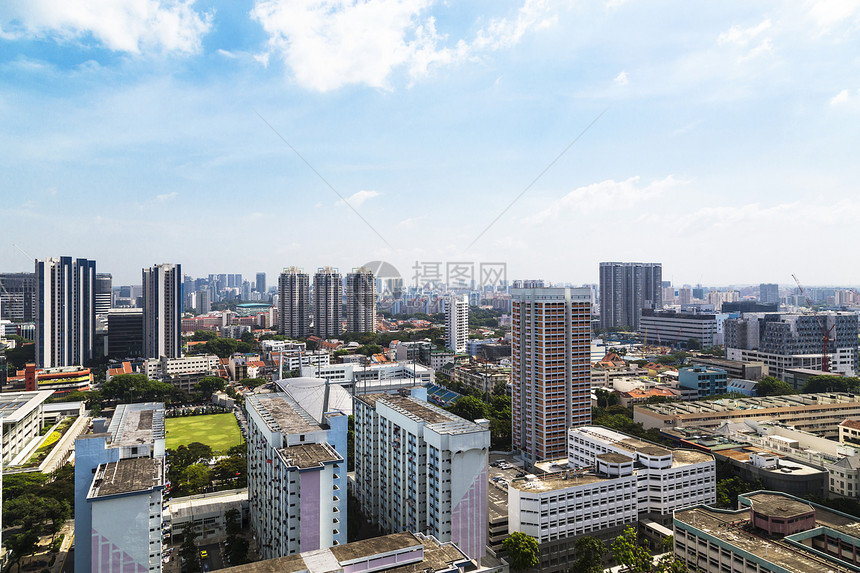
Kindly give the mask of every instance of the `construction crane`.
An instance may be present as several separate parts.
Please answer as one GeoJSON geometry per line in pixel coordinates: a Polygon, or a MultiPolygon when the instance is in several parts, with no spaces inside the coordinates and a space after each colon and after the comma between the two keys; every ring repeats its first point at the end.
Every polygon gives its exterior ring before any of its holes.
{"type": "Polygon", "coordinates": [[[830,371],[829,365],[828,348],[829,337],[831,332],[835,328],[836,324],[828,328],[825,322],[818,311],[814,307],[813,302],[795,274],[791,274],[801,293],[805,298],[822,331],[822,364],[821,369],[824,373],[830,371]]]}

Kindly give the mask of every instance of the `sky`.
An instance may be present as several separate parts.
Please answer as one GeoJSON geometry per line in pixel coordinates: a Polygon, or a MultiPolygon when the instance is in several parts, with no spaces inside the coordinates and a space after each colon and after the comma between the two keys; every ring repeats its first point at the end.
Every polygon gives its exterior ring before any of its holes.
{"type": "Polygon", "coordinates": [[[368,261],[389,261],[408,279],[417,262],[505,262],[508,278],[541,278],[552,282],[596,283],[599,261],[662,261],[664,279],[679,285],[793,284],[792,272],[806,285],[858,285],[860,102],[860,3],[838,0],[762,1],[338,0],[6,0],[0,4],[0,272],[32,271],[34,258],[67,256],[91,258],[119,284],[138,284],[142,267],[164,262],[181,263],[187,275],[267,272],[270,285],[283,267],[337,266],[343,273],[368,261]]]}

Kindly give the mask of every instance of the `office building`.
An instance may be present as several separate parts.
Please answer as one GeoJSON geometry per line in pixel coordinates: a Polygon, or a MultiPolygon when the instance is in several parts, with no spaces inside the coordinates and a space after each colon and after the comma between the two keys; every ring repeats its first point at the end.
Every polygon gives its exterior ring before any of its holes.
{"type": "MultiPolygon", "coordinates": [[[[641,263],[601,262],[600,267],[600,328],[628,327],[638,331],[641,309],[662,309],[662,265],[658,263],[641,263]]],[[[680,289],[679,296],[685,296],[680,289]]]]}
{"type": "Polygon", "coordinates": [[[255,290],[260,293],[265,294],[267,285],[266,284],[266,272],[257,272],[256,275],[255,286],[255,290]]]}
{"type": "Polygon", "coordinates": [[[673,522],[673,550],[676,557],[682,561],[688,570],[706,573],[741,573],[762,572],[785,573],[810,572],[844,572],[860,570],[860,522],[854,517],[782,492],[772,491],[757,491],[737,496],[740,509],[733,510],[718,509],[702,505],[676,512],[673,522]]]}
{"type": "Polygon", "coordinates": [[[36,279],[34,273],[0,273],[0,319],[18,323],[25,322],[31,322],[35,321],[36,291],[36,279]]]}
{"type": "Polygon", "coordinates": [[[142,270],[143,286],[143,323],[144,355],[148,358],[157,358],[161,357],[174,358],[181,356],[182,279],[181,264],[161,264],[142,270]]]}
{"type": "Polygon", "coordinates": [[[36,307],[35,358],[37,366],[43,368],[62,366],[86,365],[93,356],[95,335],[95,286],[96,262],[82,258],[61,257],[36,260],[35,265],[37,303],[36,307]]]}
{"type": "Polygon", "coordinates": [[[314,277],[313,299],[314,303],[314,334],[324,340],[338,337],[342,331],[342,283],[341,276],[337,269],[330,267],[320,267],[314,277]]]}
{"type": "Polygon", "coordinates": [[[715,429],[725,421],[754,420],[778,420],[782,423],[818,436],[833,439],[838,438],[838,424],[847,418],[860,417],[860,396],[842,392],[808,394],[733,399],[728,398],[717,401],[699,401],[641,405],[634,406],[634,421],[643,424],[645,429],[671,430],[671,428],[693,426],[715,429]]]}
{"type": "Polygon", "coordinates": [[[166,483],[164,462],[165,452],[164,406],[157,403],[118,405],[105,432],[84,434],[75,441],[75,571],[123,572],[162,571],[162,514],[163,492],[166,483]]]}
{"type": "Polygon", "coordinates": [[[694,366],[679,369],[678,378],[680,388],[691,390],[695,390],[698,394],[696,399],[703,399],[709,396],[718,395],[727,393],[727,385],[728,381],[726,371],[716,368],[709,368],[702,366],[694,366]]]}
{"type": "Polygon", "coordinates": [[[817,314],[746,314],[739,318],[726,320],[724,326],[726,358],[732,360],[765,362],[771,375],[785,380],[786,370],[799,368],[828,371],[848,376],[856,376],[860,369],[858,358],[858,314],[851,312],[828,312],[817,314]],[[824,329],[828,338],[826,359],[823,345],[824,329]]]}
{"type": "Polygon", "coordinates": [[[566,432],[569,427],[587,425],[591,420],[590,375],[591,305],[591,290],[586,288],[535,288],[531,289],[512,289],[511,339],[512,343],[512,420],[513,448],[519,451],[530,464],[542,460],[563,457],[566,452],[566,432]]]}
{"type": "Polygon", "coordinates": [[[485,559],[486,564],[474,562],[453,543],[442,543],[437,539],[419,532],[403,532],[358,541],[317,551],[302,553],[225,569],[224,573],[330,573],[335,572],[354,573],[358,572],[379,573],[467,573],[508,573],[509,568],[506,562],[495,559],[485,559]]]}
{"type": "Polygon", "coordinates": [[[452,295],[447,298],[445,305],[446,333],[446,347],[458,354],[466,352],[466,347],[468,340],[468,334],[469,304],[467,295],[452,295]]]}
{"type": "Polygon", "coordinates": [[[361,267],[346,276],[346,328],[347,332],[376,332],[376,283],[373,273],[365,267],[361,267]]]}
{"type": "Polygon", "coordinates": [[[488,455],[490,444],[489,420],[470,422],[426,402],[426,389],[416,389],[412,395],[418,397],[383,394],[368,394],[354,397],[355,441],[355,480],[358,499],[365,516],[387,533],[423,531],[443,542],[453,542],[470,558],[479,561],[486,553],[488,519],[487,515],[488,455]]]}
{"type": "Polygon", "coordinates": [[[305,338],[310,334],[309,321],[310,312],[309,293],[309,276],[301,271],[296,267],[289,267],[283,271],[279,277],[278,311],[279,327],[279,333],[292,338],[305,338]]]}
{"type": "Polygon", "coordinates": [[[112,307],[112,275],[109,273],[97,273],[95,280],[95,311],[97,316],[106,316],[112,307]]]}
{"type": "Polygon", "coordinates": [[[779,304],[779,289],[778,284],[768,283],[761,283],[759,289],[759,301],[762,303],[770,303],[779,304]]]}
{"type": "Polygon", "coordinates": [[[143,357],[143,309],[129,308],[111,309],[107,316],[108,322],[107,347],[108,356],[115,359],[143,357]]]}
{"type": "Polygon", "coordinates": [[[328,385],[321,402],[314,413],[302,407],[289,393],[283,391],[262,395],[249,395],[246,400],[248,427],[248,488],[251,526],[255,533],[261,556],[267,559],[322,549],[347,543],[347,468],[346,461],[347,417],[343,412],[328,410],[328,385]]]}
{"type": "Polygon", "coordinates": [[[776,313],[779,309],[779,305],[777,302],[771,303],[765,303],[753,300],[741,300],[743,301],[731,302],[724,302],[721,309],[723,313],[776,313]]]}
{"type": "Polygon", "coordinates": [[[718,328],[717,315],[710,313],[699,313],[664,311],[646,309],[641,312],[639,331],[643,333],[645,344],[656,344],[670,346],[681,345],[686,346],[690,339],[696,339],[703,348],[714,346],[718,328]]]}
{"type": "Polygon", "coordinates": [[[204,289],[195,292],[194,309],[197,314],[208,314],[211,310],[211,299],[209,290],[204,289]]]}

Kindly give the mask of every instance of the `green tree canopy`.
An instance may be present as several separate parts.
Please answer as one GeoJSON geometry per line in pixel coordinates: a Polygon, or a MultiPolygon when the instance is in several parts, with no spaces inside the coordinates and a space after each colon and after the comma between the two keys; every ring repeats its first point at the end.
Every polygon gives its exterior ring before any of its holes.
{"type": "Polygon", "coordinates": [[[763,378],[755,384],[756,395],[760,397],[769,396],[777,396],[795,394],[797,393],[790,384],[775,377],[768,376],[763,378]]]}
{"type": "Polygon", "coordinates": [[[804,385],[802,393],[839,392],[853,392],[860,389],[860,378],[852,377],[846,377],[830,375],[811,376],[804,385]]]}
{"type": "Polygon", "coordinates": [[[538,547],[537,539],[521,532],[514,532],[502,542],[502,548],[508,553],[510,566],[514,571],[525,571],[539,566],[538,547]]]}
{"type": "Polygon", "coordinates": [[[603,556],[608,550],[602,541],[593,537],[584,536],[577,539],[575,543],[575,548],[576,560],[574,563],[574,570],[578,573],[602,573],[604,568],[602,562],[603,556]]]}
{"type": "Polygon", "coordinates": [[[198,330],[193,333],[191,340],[194,341],[208,341],[213,339],[218,338],[218,334],[214,331],[202,330],[198,330]]]}
{"type": "Polygon", "coordinates": [[[214,376],[206,376],[195,386],[195,391],[201,394],[206,398],[211,397],[214,392],[223,390],[226,385],[226,381],[222,378],[214,376]]]}
{"type": "Polygon", "coordinates": [[[630,573],[651,573],[652,563],[653,558],[649,550],[645,547],[638,544],[637,537],[636,528],[632,526],[626,527],[621,535],[615,539],[611,546],[614,557],[619,564],[624,566],[624,571],[630,573]]]}
{"type": "Polygon", "coordinates": [[[207,465],[201,464],[192,464],[185,469],[183,473],[183,478],[184,484],[188,491],[193,494],[201,493],[211,480],[211,473],[207,465]]]}
{"type": "Polygon", "coordinates": [[[488,411],[487,404],[477,397],[471,396],[463,396],[456,401],[449,409],[454,414],[474,422],[477,419],[488,419],[488,411]]]}

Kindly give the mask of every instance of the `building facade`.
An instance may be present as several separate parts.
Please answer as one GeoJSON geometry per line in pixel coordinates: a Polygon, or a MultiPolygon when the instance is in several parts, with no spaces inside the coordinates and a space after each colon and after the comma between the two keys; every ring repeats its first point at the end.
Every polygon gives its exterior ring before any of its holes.
{"type": "Polygon", "coordinates": [[[540,460],[560,458],[566,454],[566,432],[569,427],[589,424],[591,420],[590,378],[591,300],[591,289],[547,288],[512,289],[512,427],[513,445],[531,465],[540,460]]]}
{"type": "Polygon", "coordinates": [[[36,279],[34,273],[0,273],[0,320],[7,320],[17,323],[35,321],[36,295],[36,279]]]}
{"type": "Polygon", "coordinates": [[[355,439],[355,474],[356,492],[364,514],[386,532],[418,531],[428,533],[443,542],[453,542],[471,558],[480,561],[486,551],[488,519],[487,515],[488,455],[490,444],[489,422],[485,420],[472,423],[426,402],[426,390],[414,391],[411,397],[386,394],[368,394],[354,397],[355,439]]]}
{"type": "Polygon", "coordinates": [[[759,289],[759,301],[763,303],[772,303],[779,304],[779,289],[778,284],[770,283],[761,283],[759,289]]]}
{"type": "Polygon", "coordinates": [[[342,331],[342,280],[339,271],[332,267],[320,267],[314,277],[314,290],[313,294],[314,306],[314,333],[324,340],[338,337],[342,331]]]}
{"type": "Polygon", "coordinates": [[[716,314],[678,312],[670,311],[657,311],[649,309],[643,309],[641,313],[639,329],[644,335],[644,344],[676,345],[680,344],[686,346],[690,339],[696,339],[703,348],[714,346],[718,331],[717,318],[716,314]]]}
{"type": "Polygon", "coordinates": [[[697,399],[702,399],[709,396],[727,393],[727,387],[728,381],[726,371],[716,368],[709,368],[702,366],[693,366],[679,369],[678,375],[679,387],[697,391],[698,393],[697,399]]]}
{"type": "Polygon", "coordinates": [[[376,332],[376,283],[373,272],[363,266],[346,276],[346,328],[347,332],[376,332]]]}
{"type": "Polygon", "coordinates": [[[279,277],[278,306],[279,333],[292,338],[306,338],[310,333],[309,316],[310,318],[309,276],[301,271],[296,267],[289,267],[283,271],[279,277]]]}
{"type": "Polygon", "coordinates": [[[600,328],[629,327],[637,331],[640,327],[639,321],[642,309],[662,309],[662,264],[656,263],[601,262],[599,271],[600,305],[600,328]]]}
{"type": "Polygon", "coordinates": [[[347,540],[347,480],[346,451],[347,416],[338,411],[328,411],[323,405],[321,419],[317,420],[287,393],[279,392],[262,395],[249,395],[246,400],[248,423],[248,490],[251,526],[255,533],[261,556],[268,559],[345,544],[347,540]]]}
{"type": "Polygon", "coordinates": [[[111,309],[108,315],[108,333],[107,338],[108,356],[112,358],[138,358],[144,356],[143,345],[143,310],[134,308],[111,309]]]}
{"type": "Polygon", "coordinates": [[[181,319],[183,299],[181,264],[160,264],[142,271],[143,301],[143,331],[144,355],[148,358],[176,358],[181,356],[181,319]]]}
{"type": "Polygon", "coordinates": [[[35,261],[36,288],[36,333],[35,356],[37,366],[43,368],[62,366],[85,365],[93,357],[95,334],[95,286],[96,262],[82,258],[60,257],[35,261]]]}
{"type": "Polygon", "coordinates": [[[109,273],[97,273],[95,280],[95,303],[96,309],[95,311],[97,316],[106,316],[112,307],[112,275],[109,273]]]}
{"type": "Polygon", "coordinates": [[[466,347],[468,340],[468,328],[469,310],[468,295],[450,295],[446,301],[445,306],[446,332],[446,347],[458,354],[466,352],[466,347]]]}

